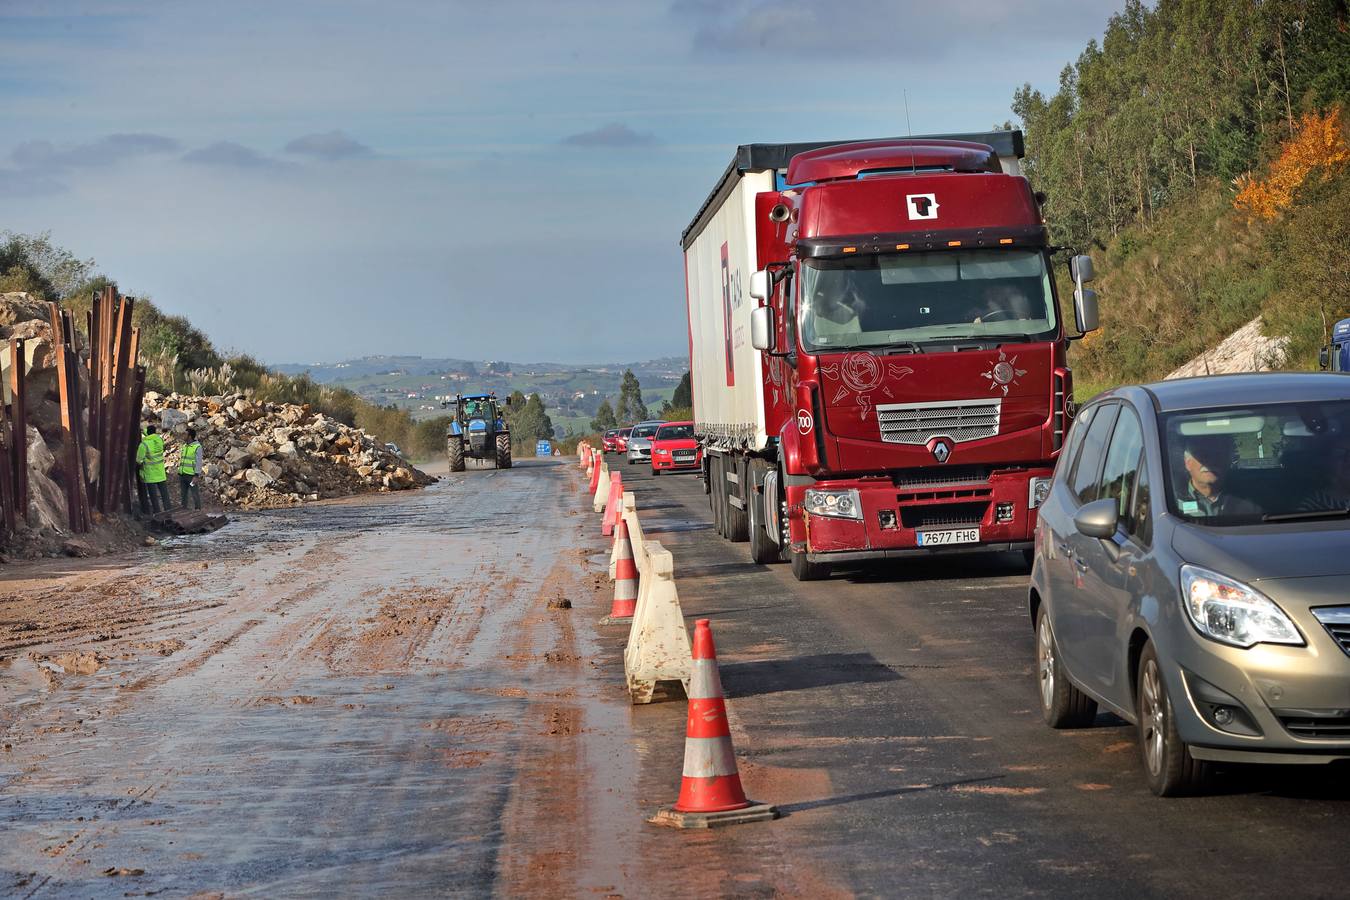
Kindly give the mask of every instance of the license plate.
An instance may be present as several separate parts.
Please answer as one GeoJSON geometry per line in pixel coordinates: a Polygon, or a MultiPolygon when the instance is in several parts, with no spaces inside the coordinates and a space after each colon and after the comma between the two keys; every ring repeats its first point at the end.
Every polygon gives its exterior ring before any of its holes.
{"type": "Polygon", "coordinates": [[[931,546],[976,543],[980,542],[980,530],[976,528],[963,529],[917,532],[918,546],[931,546]]]}
{"type": "Polygon", "coordinates": [[[682,453],[684,452],[677,452],[673,454],[674,459],[680,461],[691,461],[695,458],[696,454],[692,452],[682,453]]]}

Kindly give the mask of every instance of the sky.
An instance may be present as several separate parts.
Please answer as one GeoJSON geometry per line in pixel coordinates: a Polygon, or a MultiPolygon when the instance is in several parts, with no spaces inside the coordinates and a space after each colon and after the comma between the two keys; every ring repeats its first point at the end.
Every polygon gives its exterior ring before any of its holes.
{"type": "Polygon", "coordinates": [[[404,0],[188,0],[0,0],[0,230],[42,234],[96,264],[128,294],[149,297],[166,312],[186,316],[221,347],[272,362],[320,363],[377,354],[581,363],[687,354],[682,254],[677,240],[740,144],[985,130],[1009,120],[1012,94],[1023,82],[1052,93],[1062,67],[1100,34],[1122,0],[852,0],[743,0],[408,2],[404,0]]]}

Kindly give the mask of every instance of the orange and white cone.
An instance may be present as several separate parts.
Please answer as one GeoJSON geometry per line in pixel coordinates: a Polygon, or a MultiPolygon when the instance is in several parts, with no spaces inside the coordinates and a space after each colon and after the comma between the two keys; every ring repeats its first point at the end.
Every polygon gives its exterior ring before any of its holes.
{"type": "Polygon", "coordinates": [[[709,619],[696,620],[692,652],[692,674],[689,690],[687,729],[682,783],[678,800],[673,806],[660,809],[649,821],[684,828],[703,828],[773,819],[779,814],[773,806],[748,800],[741,784],[731,739],[709,619]]]}
{"type": "Polygon", "coordinates": [[[602,522],[602,535],[609,536],[613,534],[616,523],[621,516],[621,509],[623,490],[621,473],[616,472],[611,474],[609,493],[602,522]]]}
{"type": "Polygon", "coordinates": [[[614,530],[615,540],[615,563],[614,596],[610,613],[599,621],[601,625],[622,624],[631,624],[636,608],[638,594],[639,578],[626,521],[621,515],[614,530]]]}

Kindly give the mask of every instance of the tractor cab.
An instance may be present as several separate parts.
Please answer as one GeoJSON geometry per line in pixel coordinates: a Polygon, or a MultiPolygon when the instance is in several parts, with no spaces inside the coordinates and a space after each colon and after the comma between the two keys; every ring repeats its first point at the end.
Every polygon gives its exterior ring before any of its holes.
{"type": "Polygon", "coordinates": [[[1337,322],[1333,327],[1330,345],[1322,348],[1319,361],[1321,369],[1336,372],[1350,372],[1350,318],[1337,322]]]}

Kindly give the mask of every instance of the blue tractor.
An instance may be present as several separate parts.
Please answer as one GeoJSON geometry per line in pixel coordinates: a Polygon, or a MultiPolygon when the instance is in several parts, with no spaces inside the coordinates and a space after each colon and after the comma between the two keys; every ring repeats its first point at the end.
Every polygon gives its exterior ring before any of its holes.
{"type": "MultiPolygon", "coordinates": [[[[473,395],[457,395],[453,403],[454,412],[447,430],[447,450],[450,472],[465,472],[467,458],[493,461],[497,469],[510,468],[512,464],[510,431],[502,408],[494,393],[473,395]]],[[[448,401],[442,405],[450,408],[452,402],[448,401]]]]}
{"type": "Polygon", "coordinates": [[[1334,324],[1330,345],[1321,349],[1320,356],[1321,369],[1336,372],[1350,372],[1350,319],[1344,319],[1334,324]]]}

